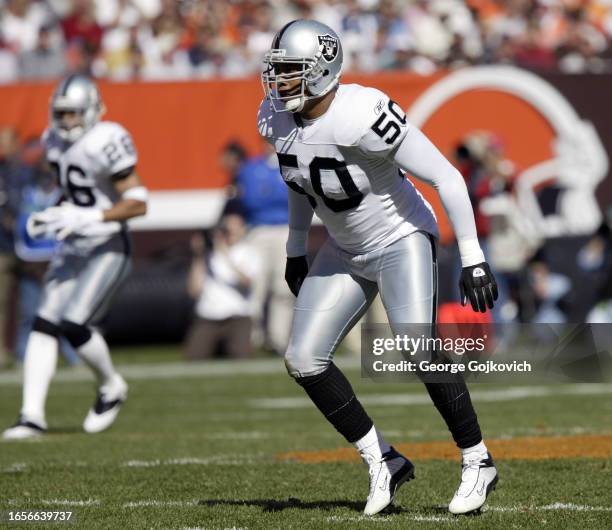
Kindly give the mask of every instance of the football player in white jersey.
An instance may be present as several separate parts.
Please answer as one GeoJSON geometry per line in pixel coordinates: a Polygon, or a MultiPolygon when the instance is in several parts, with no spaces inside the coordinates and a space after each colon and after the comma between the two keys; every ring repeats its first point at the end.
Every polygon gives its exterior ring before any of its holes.
{"type": "Polygon", "coordinates": [[[106,341],[94,326],[104,314],[111,297],[128,272],[130,265],[130,254],[126,220],[146,214],[148,193],[136,172],[137,156],[130,134],[119,124],[100,120],[104,107],[95,83],[84,75],[71,75],[58,84],[50,103],[50,124],[42,138],[48,162],[55,172],[63,192],[63,200],[59,205],[30,216],[27,227],[29,235],[34,238],[56,238],[62,242],[47,271],[42,299],[27,344],[24,366],[23,399],[20,415],[15,425],[4,431],[3,438],[14,440],[39,436],[46,431],[45,405],[48,388],[56,367],[59,335],[65,337],[95,374],[98,382],[96,399],[83,422],[84,431],[92,433],[102,431],[113,423],[122,404],[127,399],[127,384],[114,368],[106,341]]]}
{"type": "MultiPolygon", "coordinates": [[[[414,466],[409,460],[389,446],[359,402],[344,374],[331,362],[336,347],[379,292],[394,333],[400,333],[402,323],[435,324],[437,274],[435,252],[437,225],[433,209],[404,175],[403,170],[436,187],[457,237],[463,267],[460,284],[463,305],[469,300],[474,310],[485,312],[497,298],[496,283],[477,240],[474,217],[463,178],[419,129],[408,123],[402,108],[381,91],[354,84],[340,84],[342,46],[334,30],[316,21],[296,20],[281,28],[264,60],[262,81],[266,97],[259,108],[258,125],[260,133],[277,151],[282,175],[289,188],[290,235],[287,244],[286,279],[296,298],[290,342],[284,359],[289,372],[302,387],[325,417],[360,453],[370,472],[370,491],[364,511],[368,516],[379,512],[391,504],[398,486],[414,477],[414,466]],[[331,235],[309,267],[306,258],[306,243],[314,209],[331,235]]],[[[466,384],[460,376],[445,383],[424,382],[433,402],[445,421],[462,455],[462,481],[448,507],[452,513],[470,513],[480,508],[497,482],[497,472],[485,445],[466,384]]]]}

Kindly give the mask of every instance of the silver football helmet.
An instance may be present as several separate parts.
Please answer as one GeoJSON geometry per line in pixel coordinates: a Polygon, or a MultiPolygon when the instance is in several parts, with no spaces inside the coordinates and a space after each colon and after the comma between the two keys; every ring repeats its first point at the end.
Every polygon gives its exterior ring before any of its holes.
{"type": "Polygon", "coordinates": [[[341,43],[336,33],[329,27],[316,21],[308,20],[295,20],[284,26],[274,37],[270,51],[264,56],[264,69],[261,76],[264,92],[276,112],[286,111],[298,112],[303,109],[305,101],[323,96],[333,89],[337,84],[341,73],[343,54],[341,43]],[[299,90],[283,93],[282,85],[300,79],[299,90]]]}
{"type": "Polygon", "coordinates": [[[98,122],[104,109],[100,95],[95,82],[85,75],[73,74],[63,79],[56,88],[50,103],[50,121],[51,127],[63,140],[72,143],[77,140],[98,122]],[[68,126],[65,122],[63,116],[65,112],[77,112],[80,116],[78,123],[68,126]]]}

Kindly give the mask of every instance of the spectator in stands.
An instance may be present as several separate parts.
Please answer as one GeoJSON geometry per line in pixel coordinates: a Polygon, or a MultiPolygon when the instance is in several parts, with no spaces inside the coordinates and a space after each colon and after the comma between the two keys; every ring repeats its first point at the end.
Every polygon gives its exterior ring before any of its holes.
{"type": "Polygon", "coordinates": [[[536,255],[529,265],[529,283],[532,289],[535,305],[535,313],[531,321],[535,323],[560,324],[567,322],[567,315],[564,306],[564,297],[571,291],[571,282],[569,278],[561,274],[553,272],[541,256],[536,255]]]}
{"type": "Polygon", "coordinates": [[[518,41],[514,50],[514,63],[521,67],[535,69],[541,71],[552,70],[556,68],[557,64],[557,59],[553,50],[547,48],[543,44],[538,20],[532,19],[529,23],[528,27],[524,35],[518,41]]]}
{"type": "Polygon", "coordinates": [[[347,0],[338,34],[342,34],[342,39],[344,55],[344,63],[348,70],[361,71],[374,71],[377,67],[377,61],[376,54],[378,25],[377,14],[363,10],[357,0],[347,0]]]}
{"type": "Polygon", "coordinates": [[[96,19],[95,6],[93,0],[74,0],[72,13],[62,21],[62,25],[65,39],[68,44],[77,43],[81,45],[86,55],[92,57],[99,51],[103,34],[103,29],[98,23],[96,19]]]}
{"type": "Polygon", "coordinates": [[[601,56],[609,47],[609,43],[601,32],[588,21],[586,11],[580,9],[568,10],[565,37],[556,52],[559,57],[559,67],[562,72],[571,73],[593,72],[597,73],[610,69],[601,56]]]}
{"type": "Polygon", "coordinates": [[[272,8],[264,2],[254,11],[252,24],[249,28],[246,38],[246,49],[251,65],[251,69],[255,71],[260,66],[262,57],[269,49],[275,34],[275,30],[272,26],[273,18],[272,8]]]}
{"type": "MultiPolygon", "coordinates": [[[[260,55],[268,46],[273,34],[292,18],[310,18],[323,20],[338,32],[344,43],[346,71],[372,71],[384,69],[406,69],[426,75],[437,68],[496,62],[516,64],[535,69],[559,69],[566,72],[612,72],[610,41],[612,34],[612,4],[607,0],[564,2],[557,0],[413,0],[406,2],[395,0],[271,0],[223,2],[204,0],[180,2],[173,0],[5,0],[0,13],[0,33],[7,46],[0,58],[11,69],[5,54],[18,55],[36,48],[40,28],[59,21],[65,32],[68,70],[92,70],[93,75],[123,79],[143,77],[149,79],[172,79],[253,76],[260,71],[260,55]]],[[[1,71],[0,79],[11,80],[11,75],[1,71]]]]}
{"type": "Polygon", "coordinates": [[[150,31],[149,18],[157,15],[161,7],[158,0],[116,0],[104,1],[98,0],[96,4],[97,23],[104,27],[104,32],[101,45],[102,55],[96,65],[101,74],[117,80],[125,80],[139,77],[143,66],[142,40],[150,31]]]}
{"type": "Polygon", "coordinates": [[[9,47],[17,54],[33,50],[36,46],[39,34],[40,28],[52,21],[52,13],[47,6],[45,2],[41,2],[29,0],[7,0],[0,12],[0,34],[9,47]]]}
{"type": "Polygon", "coordinates": [[[23,79],[30,80],[39,80],[52,79],[63,73],[66,68],[66,64],[62,40],[61,36],[55,33],[52,26],[42,26],[39,31],[37,44],[35,48],[29,51],[22,53],[20,57],[20,74],[23,79]]]}
{"type": "Polygon", "coordinates": [[[95,62],[100,50],[104,29],[98,23],[96,19],[95,6],[92,0],[76,0],[71,4],[71,8],[65,18],[60,19],[66,48],[65,56],[67,72],[81,72],[90,75],[95,75],[99,74],[95,67],[95,62]]]}
{"type": "Polygon", "coordinates": [[[238,175],[247,158],[247,154],[246,150],[240,142],[236,140],[231,140],[225,147],[221,155],[220,163],[228,176],[228,180],[230,183],[229,198],[234,198],[238,192],[236,188],[238,175]]]}
{"type": "Polygon", "coordinates": [[[191,65],[198,73],[198,77],[206,77],[217,74],[214,62],[216,58],[215,41],[215,34],[212,28],[204,27],[199,29],[194,42],[188,50],[188,55],[191,65]]]}
{"type": "Polygon", "coordinates": [[[281,176],[276,155],[267,143],[262,154],[248,159],[241,167],[236,176],[235,183],[238,201],[245,214],[246,221],[250,229],[247,240],[259,252],[261,264],[260,273],[255,282],[255,295],[258,319],[256,323],[255,342],[261,344],[279,354],[284,352],[287,345],[293,311],[294,299],[284,280],[284,271],[286,256],[285,246],[288,235],[288,221],[287,188],[281,176]]]}
{"type": "Polygon", "coordinates": [[[144,57],[141,45],[140,32],[138,26],[131,26],[133,27],[119,28],[115,31],[105,35],[103,42],[104,56],[104,62],[98,65],[105,68],[107,76],[115,80],[127,80],[141,77],[141,75],[144,65],[144,57]]]}
{"type": "Polygon", "coordinates": [[[251,333],[255,307],[254,302],[254,282],[260,271],[258,255],[254,248],[244,240],[246,229],[243,217],[231,209],[227,209],[213,235],[213,241],[207,245],[204,236],[200,234],[193,237],[192,242],[193,259],[188,279],[188,292],[196,300],[195,319],[188,333],[185,345],[185,357],[191,360],[212,358],[219,350],[229,358],[242,358],[250,356],[252,352],[251,333]]]}
{"type": "Polygon", "coordinates": [[[150,32],[146,32],[142,42],[142,48],[144,56],[142,75],[145,79],[185,79],[190,76],[192,70],[187,52],[180,47],[183,30],[183,23],[179,3],[164,0],[161,12],[152,22],[150,32]]]}
{"type": "Polygon", "coordinates": [[[16,83],[19,79],[19,66],[17,56],[2,39],[0,34],[0,84],[16,83]]]}

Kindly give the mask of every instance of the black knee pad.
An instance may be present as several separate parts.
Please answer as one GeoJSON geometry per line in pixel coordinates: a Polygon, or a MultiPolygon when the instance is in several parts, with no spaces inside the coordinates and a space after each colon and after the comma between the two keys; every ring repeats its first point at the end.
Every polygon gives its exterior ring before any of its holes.
{"type": "Polygon", "coordinates": [[[57,325],[47,320],[37,316],[33,322],[32,331],[35,331],[49,335],[53,337],[58,337],[60,334],[60,327],[57,325]]]}
{"type": "Polygon", "coordinates": [[[61,320],[60,327],[61,333],[75,349],[89,341],[92,335],[91,331],[87,326],[69,321],[65,320],[61,320]]]}

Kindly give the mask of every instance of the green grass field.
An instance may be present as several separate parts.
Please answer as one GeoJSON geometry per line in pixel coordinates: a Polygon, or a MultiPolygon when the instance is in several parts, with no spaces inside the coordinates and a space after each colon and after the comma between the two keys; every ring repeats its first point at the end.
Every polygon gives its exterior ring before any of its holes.
{"type": "MultiPolygon", "coordinates": [[[[251,529],[410,528],[612,528],[612,460],[608,458],[556,458],[554,437],[551,441],[553,459],[529,460],[497,458],[501,481],[480,516],[454,517],[445,509],[460,479],[459,461],[416,459],[416,480],[400,489],[392,513],[368,519],[361,515],[368,488],[367,469],[359,462],[306,463],[279,458],[283,452],[341,448],[347,445],[306,400],[302,390],[286,376],[281,359],[266,359],[240,364],[218,362],[188,365],[173,361],[168,354],[157,352],[140,355],[118,355],[130,387],[130,398],[113,429],[98,435],[85,435],[79,427],[93,398],[93,384],[83,371],[61,371],[51,388],[47,411],[51,433],[39,441],[0,443],[0,507],[1,511],[27,509],[74,511],[75,528],[247,528],[251,529]]],[[[576,436],[576,444],[589,435],[612,434],[612,396],[610,388],[597,386],[551,387],[536,397],[525,392],[472,385],[478,412],[487,439],[508,439],[524,437],[576,436]]],[[[417,399],[425,390],[416,385],[376,384],[361,380],[355,367],[346,371],[372,417],[393,444],[449,440],[449,435],[433,407],[417,399]]],[[[21,400],[17,374],[0,374],[0,428],[7,426],[14,420],[21,400]]]]}

